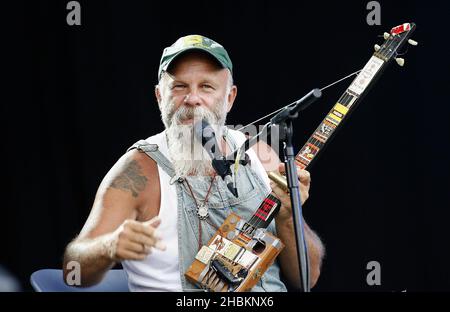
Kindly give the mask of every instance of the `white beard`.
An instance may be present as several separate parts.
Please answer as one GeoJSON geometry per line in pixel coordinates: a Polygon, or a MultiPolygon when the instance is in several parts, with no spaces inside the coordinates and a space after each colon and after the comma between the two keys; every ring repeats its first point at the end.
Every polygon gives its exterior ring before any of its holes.
{"type": "Polygon", "coordinates": [[[194,137],[194,125],[205,118],[215,131],[217,140],[220,143],[226,116],[226,101],[215,106],[217,110],[211,111],[202,106],[196,107],[188,107],[182,104],[175,113],[172,111],[170,105],[161,105],[162,109],[162,118],[166,128],[166,132],[169,154],[175,171],[178,176],[186,176],[191,175],[204,176],[211,175],[214,171],[211,163],[211,159],[199,140],[194,137]],[[193,118],[193,123],[185,125],[181,124],[181,121],[193,118]]]}

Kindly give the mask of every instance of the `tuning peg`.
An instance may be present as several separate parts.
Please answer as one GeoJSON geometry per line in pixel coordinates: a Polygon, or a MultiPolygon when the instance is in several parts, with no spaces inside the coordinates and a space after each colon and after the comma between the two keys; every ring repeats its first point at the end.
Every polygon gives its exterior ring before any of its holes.
{"type": "Polygon", "coordinates": [[[386,40],[390,38],[390,34],[386,32],[383,34],[384,39],[386,40]]]}
{"type": "Polygon", "coordinates": [[[374,45],[374,49],[377,53],[381,48],[380,45],[376,44],[374,45]]]}
{"type": "Polygon", "coordinates": [[[413,46],[417,46],[418,44],[418,42],[412,39],[409,39],[408,42],[410,44],[413,46]]]}
{"type": "Polygon", "coordinates": [[[405,63],[405,60],[402,58],[397,58],[395,59],[397,63],[399,66],[403,67],[405,63]]]}

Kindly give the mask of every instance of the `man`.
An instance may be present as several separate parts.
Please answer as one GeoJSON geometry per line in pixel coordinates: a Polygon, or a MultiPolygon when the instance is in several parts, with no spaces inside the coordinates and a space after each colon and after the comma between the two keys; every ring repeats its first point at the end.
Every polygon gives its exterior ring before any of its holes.
{"type": "MultiPolygon", "coordinates": [[[[171,291],[194,290],[195,286],[189,283],[184,276],[200,247],[205,244],[230,213],[234,212],[245,219],[249,218],[266,196],[272,191],[282,202],[280,210],[268,230],[276,233],[286,246],[276,261],[266,272],[253,291],[286,291],[286,285],[281,281],[280,274],[284,276],[287,284],[293,287],[300,285],[292,216],[289,196],[276,185],[268,182],[266,171],[276,158],[277,165],[280,161],[275,153],[264,148],[247,151],[252,164],[239,166],[237,173],[238,198],[231,193],[222,179],[216,176],[209,158],[205,157],[201,143],[193,139],[193,126],[196,120],[205,119],[215,128],[221,151],[226,155],[235,149],[246,139],[241,133],[224,128],[226,115],[233,105],[238,90],[232,79],[232,64],[227,52],[221,45],[203,36],[193,35],[181,38],[163,51],[158,76],[159,82],[155,89],[165,131],[136,144],[113,166],[100,185],[90,215],[79,236],[67,246],[64,259],[64,276],[68,274],[65,264],[72,260],[80,263],[82,285],[87,286],[99,282],[107,271],[117,262],[121,262],[128,275],[130,289],[137,291],[171,291]],[[259,158],[269,160],[262,164],[259,158]]],[[[312,287],[317,282],[323,255],[323,247],[318,237],[306,226],[305,233],[309,250],[312,287]]],[[[307,200],[310,183],[309,173],[299,169],[302,201],[307,200]]],[[[279,170],[284,171],[284,165],[280,164],[279,170]]]]}

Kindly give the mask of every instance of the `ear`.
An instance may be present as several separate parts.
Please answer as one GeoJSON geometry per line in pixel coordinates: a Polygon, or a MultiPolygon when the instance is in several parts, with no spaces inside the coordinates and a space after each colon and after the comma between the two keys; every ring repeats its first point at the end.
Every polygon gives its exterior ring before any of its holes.
{"type": "Polygon", "coordinates": [[[231,88],[230,92],[228,93],[227,100],[227,111],[228,113],[231,109],[234,103],[235,99],[237,95],[237,86],[235,85],[234,84],[231,88]]]}
{"type": "Polygon", "coordinates": [[[157,85],[155,87],[155,96],[157,100],[158,104],[159,106],[161,102],[161,92],[160,87],[161,86],[157,85]]]}

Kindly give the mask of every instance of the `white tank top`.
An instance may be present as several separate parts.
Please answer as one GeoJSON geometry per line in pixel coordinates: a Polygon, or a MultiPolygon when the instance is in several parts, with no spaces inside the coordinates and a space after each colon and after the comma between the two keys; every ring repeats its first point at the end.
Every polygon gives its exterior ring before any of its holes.
{"type": "MultiPolygon", "coordinates": [[[[161,251],[153,248],[151,253],[144,260],[138,261],[133,261],[127,260],[122,262],[123,267],[128,276],[128,280],[130,291],[182,291],[179,267],[178,252],[178,238],[177,221],[178,217],[177,206],[178,205],[176,188],[175,184],[170,184],[170,177],[158,164],[158,170],[160,183],[161,199],[159,214],[161,221],[158,231],[167,247],[165,251],[161,251]]],[[[269,180],[265,171],[255,152],[251,149],[247,151],[251,161],[252,168],[258,175],[262,177],[268,189],[270,189],[269,180]]],[[[165,132],[162,132],[145,140],[151,144],[157,144],[160,152],[168,158],[168,150],[165,132]]],[[[245,137],[241,132],[228,130],[229,135],[232,135],[239,146],[245,141],[245,137]]]]}

